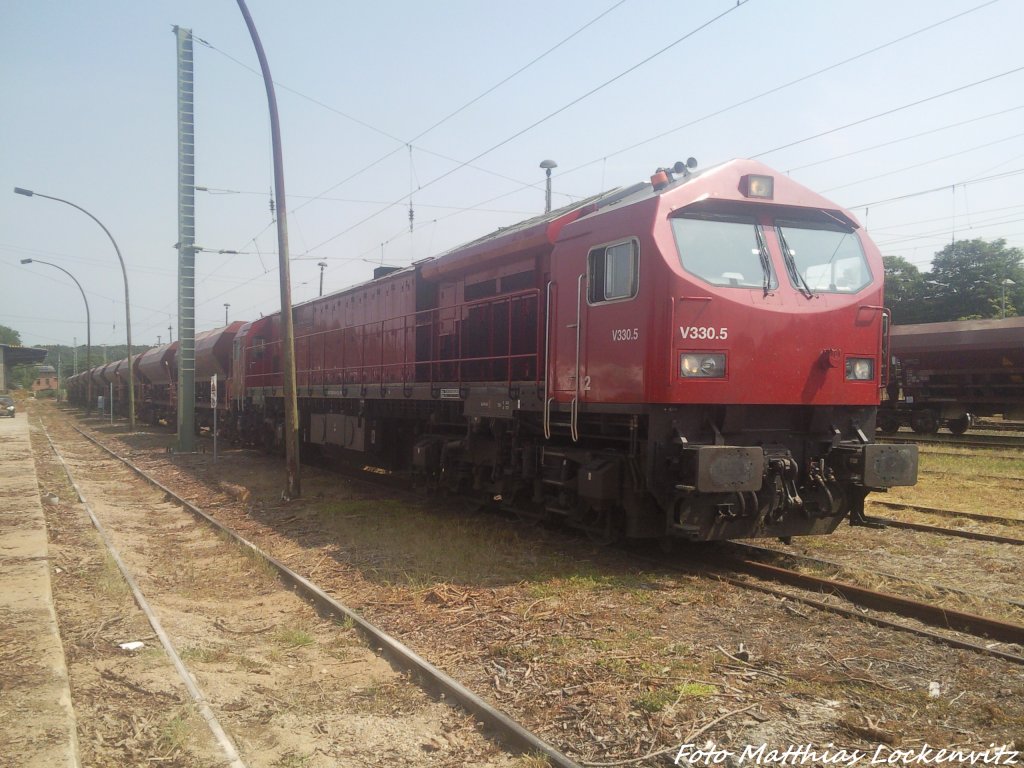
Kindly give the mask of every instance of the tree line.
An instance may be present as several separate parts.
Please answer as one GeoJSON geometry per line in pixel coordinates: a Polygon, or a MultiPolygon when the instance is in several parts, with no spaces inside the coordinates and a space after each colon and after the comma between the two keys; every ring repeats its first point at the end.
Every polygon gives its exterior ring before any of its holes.
{"type": "Polygon", "coordinates": [[[1024,308],[1024,249],[1007,247],[1005,239],[991,240],[974,239],[953,242],[936,253],[929,271],[923,272],[901,256],[883,256],[886,277],[885,304],[892,310],[894,323],[898,325],[1019,316],[1024,308]]]}

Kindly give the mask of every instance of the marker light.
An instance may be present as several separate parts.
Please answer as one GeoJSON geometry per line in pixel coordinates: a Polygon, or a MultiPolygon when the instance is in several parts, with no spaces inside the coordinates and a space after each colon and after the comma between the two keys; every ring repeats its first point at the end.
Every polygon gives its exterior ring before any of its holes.
{"type": "Polygon", "coordinates": [[[774,180],[771,176],[752,174],[746,174],[741,179],[741,192],[748,198],[773,199],[774,187],[774,180]]]}
{"type": "Polygon", "coordinates": [[[726,355],[722,353],[697,353],[683,352],[680,357],[680,375],[684,378],[723,378],[726,374],[726,355]]]}
{"type": "Polygon", "coordinates": [[[845,364],[845,378],[849,381],[871,381],[874,377],[874,360],[871,358],[857,358],[851,357],[846,359],[845,364]]]}

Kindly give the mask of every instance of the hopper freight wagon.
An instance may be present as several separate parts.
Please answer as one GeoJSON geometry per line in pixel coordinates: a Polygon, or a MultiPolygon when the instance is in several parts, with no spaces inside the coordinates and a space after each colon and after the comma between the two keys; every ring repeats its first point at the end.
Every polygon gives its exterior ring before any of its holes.
{"type": "Polygon", "coordinates": [[[893,372],[878,420],[878,429],[889,434],[903,426],[910,426],[916,433],[931,434],[946,426],[956,435],[966,432],[975,417],[1001,414],[1008,419],[1024,419],[1024,317],[1007,318],[896,326],[891,333],[891,353],[893,357],[893,372]]]}

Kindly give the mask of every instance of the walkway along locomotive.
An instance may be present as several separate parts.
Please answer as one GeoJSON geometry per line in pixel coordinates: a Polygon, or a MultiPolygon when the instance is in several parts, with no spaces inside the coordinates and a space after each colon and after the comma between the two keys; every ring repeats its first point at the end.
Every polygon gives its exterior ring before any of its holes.
{"type": "MultiPolygon", "coordinates": [[[[880,390],[885,386],[887,327],[880,254],[849,212],[757,162],[737,160],[695,174],[682,164],[655,174],[650,182],[612,191],[508,228],[404,269],[378,269],[374,280],[294,307],[297,377],[303,451],[315,450],[369,465],[413,472],[424,487],[482,492],[523,514],[559,519],[603,537],[677,537],[700,540],[829,533],[845,518],[861,523],[868,491],[917,482],[916,446],[872,444],[880,390]]],[[[273,449],[281,446],[283,423],[280,318],[276,313],[242,325],[233,341],[230,428],[239,439],[273,449]]]]}

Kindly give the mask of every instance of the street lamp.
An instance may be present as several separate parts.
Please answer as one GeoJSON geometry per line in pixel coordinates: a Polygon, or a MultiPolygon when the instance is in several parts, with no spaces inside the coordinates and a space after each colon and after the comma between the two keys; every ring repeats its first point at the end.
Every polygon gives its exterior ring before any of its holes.
{"type": "MultiPolygon", "coordinates": [[[[63,272],[71,278],[78,288],[82,296],[86,311],[87,317],[87,354],[86,365],[87,371],[91,363],[91,320],[88,302],[84,291],[78,280],[68,271],[60,266],[46,261],[29,258],[21,259],[22,264],[36,263],[49,265],[63,272]]],[[[92,399],[92,378],[91,371],[87,377],[87,388],[86,411],[91,413],[92,399]]]]}
{"type": "Polygon", "coordinates": [[[539,167],[546,170],[546,186],[545,209],[545,213],[550,213],[551,209],[551,177],[552,169],[557,167],[557,163],[553,160],[547,159],[541,162],[539,167]]]}
{"type": "Polygon", "coordinates": [[[323,276],[325,268],[328,266],[326,262],[320,261],[318,265],[320,269],[320,273],[319,296],[323,296],[323,276]]]}
{"type": "Polygon", "coordinates": [[[224,303],[225,313],[225,325],[226,327],[229,323],[228,318],[228,312],[230,305],[230,303],[224,303]]]}
{"type": "Polygon", "coordinates": [[[1002,294],[1001,309],[1001,318],[1005,319],[1006,315],[1006,290],[1007,286],[1012,286],[1016,285],[1015,281],[1008,278],[1006,278],[1001,281],[1002,294]]]}
{"type": "Polygon", "coordinates": [[[103,223],[91,213],[80,206],[67,200],[38,193],[15,186],[14,193],[28,197],[36,196],[63,203],[75,208],[88,216],[101,227],[113,244],[121,267],[124,281],[127,347],[127,352],[129,365],[128,382],[129,401],[128,405],[129,415],[129,432],[135,432],[134,369],[132,355],[129,289],[126,268],[121,252],[113,236],[103,223]]]}

